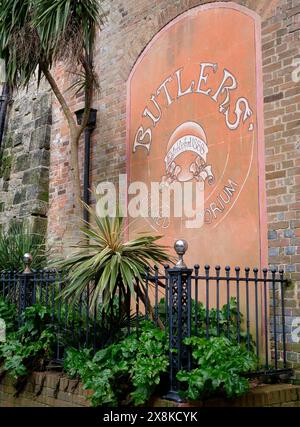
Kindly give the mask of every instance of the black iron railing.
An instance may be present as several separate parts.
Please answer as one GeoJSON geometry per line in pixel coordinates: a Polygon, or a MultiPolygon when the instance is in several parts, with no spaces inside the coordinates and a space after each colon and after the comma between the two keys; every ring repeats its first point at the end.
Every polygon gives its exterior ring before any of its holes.
{"type": "MultiPolygon", "coordinates": [[[[243,271],[238,267],[232,269],[227,265],[223,271],[219,265],[213,269],[207,264],[201,270],[198,264],[193,269],[183,268],[170,268],[166,265],[164,274],[159,275],[157,268],[154,274],[146,275],[146,282],[154,284],[155,294],[155,307],[159,307],[158,303],[158,292],[163,288],[165,308],[167,314],[166,325],[169,332],[170,354],[170,397],[178,392],[178,383],[176,379],[176,373],[181,369],[191,369],[191,356],[183,342],[184,338],[194,335],[209,338],[213,336],[225,336],[237,343],[245,345],[248,351],[255,351],[258,361],[257,370],[248,375],[270,375],[291,374],[291,370],[287,366],[287,356],[286,347],[287,337],[285,321],[284,292],[287,283],[282,270],[265,269],[260,273],[257,268],[251,269],[246,267],[243,271]]],[[[155,310],[155,323],[159,317],[159,311],[155,310]]]]}
{"type": "Polygon", "coordinates": [[[92,284],[86,290],[77,304],[71,305],[67,302],[57,298],[65,284],[62,274],[56,271],[39,271],[23,273],[13,272],[0,272],[0,295],[15,303],[21,323],[24,308],[36,303],[47,306],[57,329],[57,341],[56,360],[62,360],[66,345],[89,346],[96,350],[110,344],[118,335],[121,329],[127,333],[138,331],[141,319],[150,319],[165,330],[169,340],[170,354],[170,389],[169,398],[177,399],[179,386],[175,376],[178,370],[192,368],[191,354],[183,342],[184,338],[194,335],[209,338],[213,336],[225,336],[248,349],[255,352],[259,361],[256,372],[247,375],[275,375],[292,373],[287,366],[287,356],[286,347],[287,337],[285,321],[284,292],[287,283],[284,277],[283,271],[250,269],[211,267],[207,264],[202,268],[197,264],[191,270],[183,265],[171,268],[165,266],[162,272],[156,267],[152,270],[145,271],[145,277],[134,295],[127,294],[125,300],[116,295],[110,306],[110,311],[103,310],[99,300],[99,309],[90,310],[92,284]]]}

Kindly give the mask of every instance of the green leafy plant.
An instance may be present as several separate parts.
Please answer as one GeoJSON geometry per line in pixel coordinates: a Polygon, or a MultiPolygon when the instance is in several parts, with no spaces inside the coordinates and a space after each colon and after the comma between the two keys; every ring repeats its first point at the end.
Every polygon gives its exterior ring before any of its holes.
{"type": "Polygon", "coordinates": [[[52,358],[56,337],[54,329],[51,323],[51,312],[45,307],[38,304],[26,308],[22,316],[22,325],[16,331],[9,333],[6,342],[0,344],[0,360],[2,373],[8,373],[17,380],[16,384],[17,392],[20,391],[26,382],[28,375],[35,369],[44,369],[46,362],[52,358]]]}
{"type": "Polygon", "coordinates": [[[30,268],[36,269],[40,269],[44,267],[46,263],[46,253],[44,237],[36,233],[32,233],[25,223],[13,222],[7,231],[0,230],[0,265],[2,270],[11,271],[15,270],[19,271],[24,269],[23,257],[25,253],[30,253],[33,257],[33,261],[30,268]]]}
{"type": "MultiPolygon", "coordinates": [[[[237,309],[237,301],[235,297],[231,297],[229,304],[224,304],[217,313],[217,308],[211,308],[208,313],[208,318],[209,324],[208,329],[209,337],[225,336],[230,339],[230,341],[237,343],[238,341],[243,344],[248,342],[247,332],[243,328],[243,313],[237,309]]],[[[196,303],[196,301],[192,299],[191,304],[191,316],[192,320],[191,325],[191,334],[200,337],[206,337],[206,319],[207,315],[205,305],[201,302],[196,303]]],[[[161,320],[165,325],[166,319],[166,308],[165,299],[163,298],[159,301],[158,308],[158,313],[161,320]]],[[[255,347],[255,343],[250,333],[249,335],[249,350],[253,350],[255,347]]]]}
{"type": "Polygon", "coordinates": [[[7,334],[14,331],[17,325],[17,315],[16,306],[10,302],[7,298],[4,298],[0,297],[0,319],[2,319],[5,321],[6,329],[6,334],[7,334]]]}
{"type": "Polygon", "coordinates": [[[150,322],[142,322],[140,330],[138,334],[134,333],[124,339],[97,352],[90,361],[89,358],[91,353],[90,350],[80,350],[70,349],[67,353],[64,364],[65,369],[70,376],[74,377],[78,377],[83,381],[85,389],[92,390],[91,401],[94,406],[107,405],[115,406],[121,403],[140,405],[148,400],[168,368],[168,347],[165,333],[155,326],[150,322]]]}
{"type": "Polygon", "coordinates": [[[88,348],[79,349],[73,348],[68,348],[66,355],[64,359],[64,368],[70,378],[74,379],[79,377],[87,362],[91,361],[92,357],[92,349],[88,348]]]}
{"type": "Polygon", "coordinates": [[[89,224],[85,224],[81,230],[83,234],[89,241],[84,241],[77,245],[77,252],[69,258],[55,262],[56,267],[65,271],[67,276],[67,284],[60,296],[72,302],[78,301],[90,283],[95,284],[91,290],[91,307],[95,307],[103,296],[103,304],[107,305],[118,292],[124,302],[126,300],[128,289],[133,295],[138,289],[141,299],[145,301],[145,290],[142,282],[146,267],[154,264],[168,261],[170,257],[166,252],[166,247],[156,243],[160,236],[141,236],[127,242],[123,225],[123,218],[118,211],[115,217],[99,214],[87,205],[86,208],[94,221],[89,224]]]}
{"type": "Polygon", "coordinates": [[[249,387],[249,380],[242,375],[256,367],[256,358],[253,353],[247,351],[245,347],[241,345],[237,345],[233,343],[225,337],[213,337],[208,340],[204,338],[192,337],[184,340],[186,345],[192,347],[192,355],[197,367],[190,371],[180,370],[177,375],[178,380],[184,384],[186,391],[182,393],[191,400],[195,400],[205,398],[217,394],[224,394],[228,397],[232,397],[239,396],[247,392],[249,387]]]}

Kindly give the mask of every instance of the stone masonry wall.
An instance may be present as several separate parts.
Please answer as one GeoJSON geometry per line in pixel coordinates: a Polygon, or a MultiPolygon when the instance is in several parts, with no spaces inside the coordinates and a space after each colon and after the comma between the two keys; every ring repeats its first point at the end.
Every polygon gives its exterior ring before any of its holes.
{"type": "Polygon", "coordinates": [[[0,225],[7,227],[13,218],[24,218],[34,231],[45,234],[47,225],[47,215],[49,195],[49,157],[51,126],[51,94],[46,85],[42,85],[38,91],[34,82],[26,91],[13,94],[12,101],[8,111],[7,120],[7,126],[0,153],[0,225]]]}

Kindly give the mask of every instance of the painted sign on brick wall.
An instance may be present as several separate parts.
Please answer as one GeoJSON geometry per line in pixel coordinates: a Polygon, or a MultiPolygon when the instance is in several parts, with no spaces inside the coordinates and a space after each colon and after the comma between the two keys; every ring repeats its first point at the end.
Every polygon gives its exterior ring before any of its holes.
{"type": "Polygon", "coordinates": [[[130,236],[143,230],[164,235],[164,243],[172,245],[176,238],[184,238],[189,242],[188,260],[190,265],[199,263],[259,266],[266,263],[266,246],[263,162],[262,101],[259,24],[254,16],[243,8],[221,4],[195,8],[177,18],[161,31],[146,48],[133,69],[128,81],[127,136],[129,194],[128,203],[136,206],[136,218],[129,217],[130,236]],[[137,191],[138,182],[144,184],[144,192],[137,191]],[[142,211],[142,217],[137,214],[142,211]]]}

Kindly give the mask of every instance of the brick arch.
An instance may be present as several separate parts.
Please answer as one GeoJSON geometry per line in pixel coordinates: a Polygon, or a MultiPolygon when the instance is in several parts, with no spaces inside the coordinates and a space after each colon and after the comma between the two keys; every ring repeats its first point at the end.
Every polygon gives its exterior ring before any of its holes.
{"type": "Polygon", "coordinates": [[[174,3],[158,13],[156,21],[149,25],[148,31],[141,37],[133,40],[129,40],[127,48],[128,55],[123,61],[121,73],[124,80],[126,81],[130,75],[134,66],[145,49],[163,28],[181,15],[193,8],[200,8],[203,6],[214,3],[219,4],[221,3],[233,6],[240,6],[241,10],[249,13],[254,12],[259,15],[262,21],[270,17],[276,8],[280,0],[271,0],[267,2],[264,0],[240,0],[236,1],[202,0],[186,0],[175,5],[174,3]]]}

